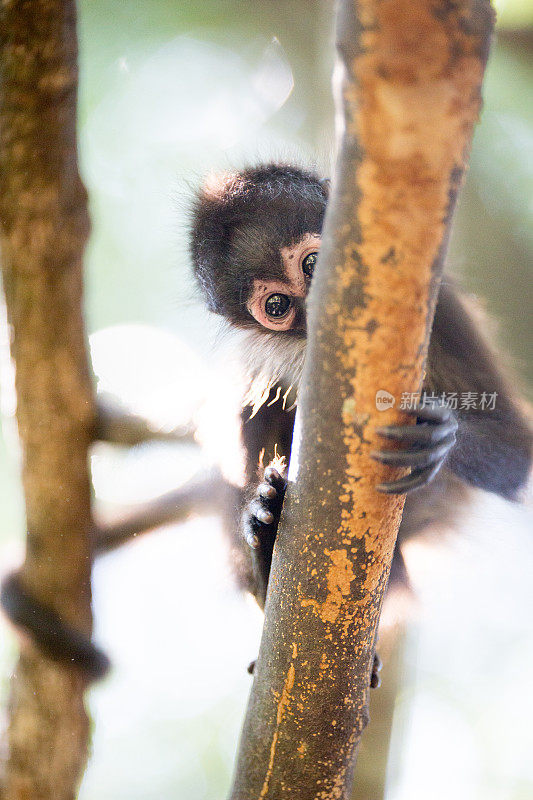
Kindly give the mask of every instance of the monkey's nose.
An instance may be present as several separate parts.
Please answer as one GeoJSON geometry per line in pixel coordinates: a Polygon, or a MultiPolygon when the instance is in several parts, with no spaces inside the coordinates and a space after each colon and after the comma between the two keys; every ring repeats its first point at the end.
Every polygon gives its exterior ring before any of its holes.
{"type": "Polygon", "coordinates": [[[305,335],[307,330],[306,319],[306,297],[303,298],[295,298],[294,303],[296,313],[293,326],[292,325],[293,330],[297,330],[305,335]]]}

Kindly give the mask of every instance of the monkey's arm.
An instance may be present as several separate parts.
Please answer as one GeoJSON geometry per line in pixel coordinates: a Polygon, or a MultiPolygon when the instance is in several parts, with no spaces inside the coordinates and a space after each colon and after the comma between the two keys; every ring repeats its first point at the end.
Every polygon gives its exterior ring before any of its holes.
{"type": "Polygon", "coordinates": [[[463,413],[458,416],[458,427],[457,444],[450,454],[447,464],[450,470],[465,482],[475,487],[498,494],[506,499],[515,500],[520,491],[526,484],[531,467],[531,432],[518,415],[508,414],[485,414],[463,413]]]}
{"type": "Polygon", "coordinates": [[[281,400],[274,401],[278,393],[272,389],[270,397],[252,417],[251,407],[244,407],[242,414],[242,437],[246,458],[246,490],[243,494],[243,502],[238,519],[238,539],[247,553],[239,562],[238,571],[248,574],[238,574],[239,583],[252,591],[260,606],[264,606],[273,547],[282,506],[286,483],[277,468],[264,470],[263,464],[270,465],[272,461],[280,468],[279,458],[275,460],[275,456],[289,458],[292,441],[295,411],[285,411],[281,400]]]}
{"type": "Polygon", "coordinates": [[[460,397],[465,393],[472,393],[479,401],[483,394],[495,396],[494,409],[462,409],[459,402],[459,410],[455,412],[457,423],[456,443],[446,459],[446,467],[466,483],[509,499],[515,499],[519,491],[527,482],[531,467],[532,453],[532,433],[530,424],[513,398],[511,388],[499,364],[497,355],[486,341],[475,319],[475,311],[468,312],[465,301],[453,285],[446,283],[441,286],[428,355],[425,389],[437,395],[455,393],[460,397]]]}

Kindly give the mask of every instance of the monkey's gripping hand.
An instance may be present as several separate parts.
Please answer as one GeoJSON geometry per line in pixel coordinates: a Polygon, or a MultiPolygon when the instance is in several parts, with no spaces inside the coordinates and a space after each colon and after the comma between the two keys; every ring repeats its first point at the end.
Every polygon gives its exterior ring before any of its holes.
{"type": "Polygon", "coordinates": [[[285,493],[287,481],[274,466],[268,466],[265,470],[263,480],[256,489],[252,498],[245,507],[242,520],[243,524],[243,535],[252,552],[253,570],[257,588],[256,595],[259,602],[263,606],[265,601],[273,549],[285,493]]]}
{"type": "Polygon", "coordinates": [[[405,449],[373,451],[372,457],[382,463],[394,466],[411,468],[411,472],[406,476],[391,482],[384,482],[376,486],[379,492],[400,494],[406,493],[430,483],[439,471],[456,441],[457,421],[452,410],[441,405],[434,405],[419,407],[405,412],[417,416],[417,425],[388,426],[377,429],[377,435],[406,445],[405,449]]]}

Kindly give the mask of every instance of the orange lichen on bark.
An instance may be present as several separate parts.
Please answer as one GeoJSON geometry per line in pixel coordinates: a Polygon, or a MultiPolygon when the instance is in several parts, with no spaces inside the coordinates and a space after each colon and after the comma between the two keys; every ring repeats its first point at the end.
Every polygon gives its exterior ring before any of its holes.
{"type": "Polygon", "coordinates": [[[324,623],[335,623],[346,598],[351,598],[351,583],[355,578],[352,561],[348,558],[347,549],[330,550],[326,548],[323,553],[331,560],[326,572],[327,595],[325,602],[321,603],[314,599],[302,597],[301,602],[302,607],[312,607],[321,618],[324,623]]]}
{"type": "Polygon", "coordinates": [[[342,605],[345,598],[350,596],[350,591],[351,583],[355,577],[353,570],[353,564],[347,556],[347,549],[342,549],[330,550],[326,548],[324,553],[331,561],[327,571],[326,581],[328,590],[326,602],[323,605],[321,614],[324,622],[335,622],[342,605]]]}
{"type": "Polygon", "coordinates": [[[346,549],[342,549],[330,550],[326,548],[323,553],[331,560],[326,573],[327,593],[327,597],[325,603],[321,604],[319,613],[322,619],[325,623],[332,623],[336,622],[339,612],[343,604],[345,598],[350,597],[351,591],[350,592],[351,583],[355,578],[352,561],[348,558],[346,549]]]}
{"type": "MultiPolygon", "coordinates": [[[[295,671],[294,662],[291,662],[286,676],[281,695],[277,702],[276,727],[272,739],[270,747],[270,756],[266,774],[259,797],[262,798],[267,795],[274,762],[279,735],[279,731],[286,709],[290,702],[291,698],[291,693],[294,685],[295,675],[295,671]]],[[[293,642],[293,659],[297,658],[297,644],[293,642]]]]}

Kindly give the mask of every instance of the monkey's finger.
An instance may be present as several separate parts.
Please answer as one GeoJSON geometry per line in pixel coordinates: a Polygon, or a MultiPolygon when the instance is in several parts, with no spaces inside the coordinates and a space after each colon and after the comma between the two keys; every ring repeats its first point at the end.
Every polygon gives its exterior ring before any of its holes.
{"type": "Polygon", "coordinates": [[[387,426],[376,429],[376,433],[381,437],[397,441],[421,443],[421,445],[439,442],[457,430],[457,422],[453,416],[447,420],[437,425],[426,423],[426,422],[415,425],[397,426],[387,426]]]}
{"type": "Polygon", "coordinates": [[[395,481],[389,482],[382,482],[376,486],[377,491],[389,494],[405,494],[428,484],[432,481],[442,466],[443,462],[441,461],[436,464],[422,469],[414,470],[406,476],[395,481]]]}
{"type": "Polygon", "coordinates": [[[272,466],[268,466],[265,470],[264,475],[264,480],[269,484],[282,493],[285,491],[287,483],[286,479],[282,477],[278,470],[272,466]]]}
{"type": "Polygon", "coordinates": [[[274,521],[274,514],[266,508],[259,499],[254,499],[249,505],[249,511],[253,520],[256,520],[263,525],[270,526],[274,521]]]}
{"type": "Polygon", "coordinates": [[[372,688],[377,688],[381,685],[381,681],[379,673],[382,668],[382,664],[381,660],[377,654],[375,654],[373,659],[372,672],[371,671],[370,686],[372,688]]]}
{"type": "Polygon", "coordinates": [[[451,448],[455,443],[455,435],[451,434],[440,444],[423,449],[409,450],[383,451],[371,451],[371,457],[379,462],[393,466],[409,466],[413,468],[422,468],[443,460],[451,448]]]}
{"type": "Polygon", "coordinates": [[[440,423],[451,418],[454,419],[455,417],[453,410],[448,407],[441,404],[427,404],[429,405],[417,406],[411,409],[406,409],[405,412],[410,415],[429,423],[440,423]]]}
{"type": "Polygon", "coordinates": [[[263,498],[267,500],[273,500],[278,497],[278,493],[275,487],[270,484],[266,483],[261,483],[258,487],[257,491],[259,495],[263,498]]]}
{"type": "Polygon", "coordinates": [[[256,533],[255,533],[251,527],[247,527],[244,534],[245,540],[249,547],[254,550],[258,549],[260,546],[260,540],[256,533]]]}
{"type": "Polygon", "coordinates": [[[267,466],[264,472],[264,477],[266,481],[272,482],[278,482],[282,480],[280,474],[276,468],[272,466],[267,466]]]}

